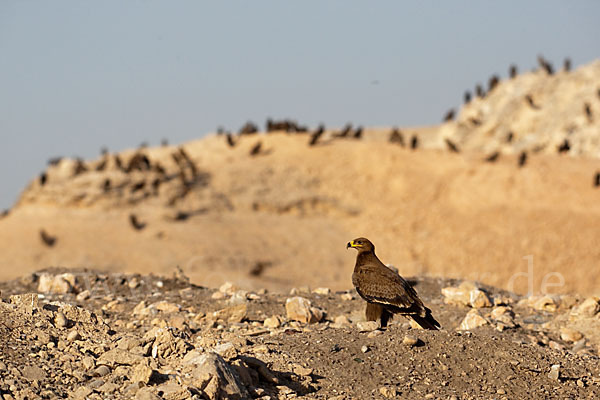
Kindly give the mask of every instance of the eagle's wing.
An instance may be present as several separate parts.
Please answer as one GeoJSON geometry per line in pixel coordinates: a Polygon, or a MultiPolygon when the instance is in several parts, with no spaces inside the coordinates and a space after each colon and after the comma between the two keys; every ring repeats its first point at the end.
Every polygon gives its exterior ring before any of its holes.
{"type": "Polygon", "coordinates": [[[369,302],[395,307],[408,312],[415,312],[420,314],[424,311],[424,307],[416,292],[407,281],[384,265],[364,264],[355,270],[352,280],[360,296],[369,302]]]}

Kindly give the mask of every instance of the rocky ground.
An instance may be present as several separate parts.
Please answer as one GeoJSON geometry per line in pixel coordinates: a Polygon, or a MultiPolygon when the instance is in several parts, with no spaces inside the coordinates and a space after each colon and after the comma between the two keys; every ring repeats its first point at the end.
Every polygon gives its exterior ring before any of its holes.
{"type": "Polygon", "coordinates": [[[272,399],[311,398],[326,399],[409,398],[430,399],[597,398],[600,394],[600,368],[597,336],[600,305],[598,297],[585,299],[572,296],[523,298],[494,288],[466,282],[437,279],[416,279],[413,284],[445,329],[435,332],[413,329],[401,316],[385,331],[362,319],[364,303],[353,291],[333,292],[326,288],[295,288],[288,294],[241,290],[228,283],[216,290],[193,285],[180,271],[171,277],[148,276],[53,269],[39,272],[0,284],[0,395],[5,399],[61,398],[212,399],[272,399]]]}

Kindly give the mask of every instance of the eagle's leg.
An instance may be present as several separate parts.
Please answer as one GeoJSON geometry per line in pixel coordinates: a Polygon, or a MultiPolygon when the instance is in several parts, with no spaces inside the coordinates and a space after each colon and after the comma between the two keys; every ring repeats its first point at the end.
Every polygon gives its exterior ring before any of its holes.
{"type": "Polygon", "coordinates": [[[380,305],[371,303],[367,303],[366,308],[365,314],[367,322],[368,321],[376,321],[381,318],[383,311],[383,307],[380,305]]]}
{"type": "Polygon", "coordinates": [[[366,321],[375,321],[380,320],[380,327],[385,328],[389,321],[393,316],[393,314],[386,310],[382,305],[370,303],[367,303],[366,310],[365,315],[366,313],[366,321]]]}

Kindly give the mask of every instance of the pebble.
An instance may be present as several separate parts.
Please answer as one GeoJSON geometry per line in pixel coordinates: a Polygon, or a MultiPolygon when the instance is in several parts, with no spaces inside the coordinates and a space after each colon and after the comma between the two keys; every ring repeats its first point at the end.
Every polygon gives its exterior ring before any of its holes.
{"type": "Polygon", "coordinates": [[[56,327],[60,328],[64,328],[68,325],[68,321],[64,314],[61,312],[57,312],[56,316],[55,316],[54,320],[56,327]]]}
{"type": "Polygon", "coordinates": [[[419,343],[419,339],[416,337],[412,335],[406,335],[403,340],[402,343],[405,345],[411,346],[411,347],[415,346],[419,343]]]}
{"type": "Polygon", "coordinates": [[[361,352],[363,353],[367,353],[369,351],[369,347],[365,345],[364,344],[361,348],[361,352]]]}
{"type": "Polygon", "coordinates": [[[558,380],[560,376],[560,365],[556,364],[554,365],[552,365],[551,368],[550,372],[548,373],[548,377],[553,380],[558,380]]]}
{"type": "Polygon", "coordinates": [[[91,295],[90,291],[86,289],[78,294],[77,293],[76,300],[82,302],[88,300],[91,296],[91,295]]]}
{"type": "Polygon", "coordinates": [[[332,292],[331,291],[329,288],[325,287],[320,287],[313,290],[313,293],[320,295],[328,295],[332,292]]]}
{"type": "Polygon", "coordinates": [[[102,365],[100,366],[94,370],[94,375],[97,376],[102,377],[108,375],[110,372],[110,368],[105,365],[102,365]]]}
{"type": "Polygon", "coordinates": [[[379,327],[379,323],[375,321],[358,321],[356,325],[360,332],[371,332],[377,330],[379,327]]]}
{"type": "Polygon", "coordinates": [[[78,331],[76,330],[71,330],[67,336],[67,341],[72,342],[82,339],[78,331]]]}
{"type": "Polygon", "coordinates": [[[349,301],[353,300],[353,295],[350,293],[345,293],[341,294],[341,299],[345,301],[349,301]]]}
{"type": "Polygon", "coordinates": [[[569,342],[575,342],[583,338],[583,334],[580,332],[576,330],[569,328],[563,327],[560,331],[560,336],[562,340],[569,342]]]}
{"type": "Polygon", "coordinates": [[[267,328],[277,328],[281,326],[281,321],[279,317],[275,315],[270,317],[269,317],[264,320],[264,326],[267,328]]]}

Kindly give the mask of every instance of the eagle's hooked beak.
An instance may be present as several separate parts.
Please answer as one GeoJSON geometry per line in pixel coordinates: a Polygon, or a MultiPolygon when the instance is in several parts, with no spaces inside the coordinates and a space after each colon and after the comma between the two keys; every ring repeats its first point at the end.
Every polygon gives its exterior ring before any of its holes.
{"type": "Polygon", "coordinates": [[[347,245],[347,249],[353,247],[354,247],[354,241],[350,241],[352,242],[348,242],[347,245]]]}

